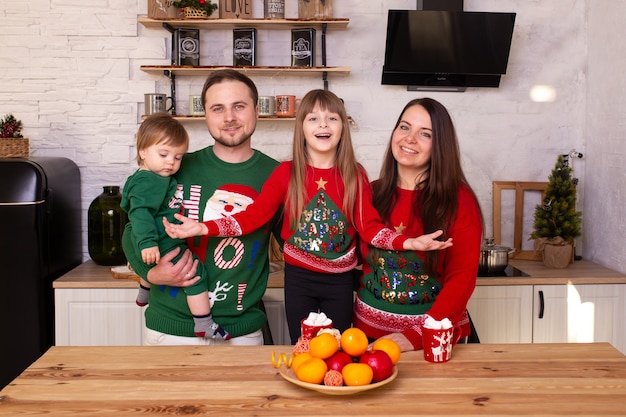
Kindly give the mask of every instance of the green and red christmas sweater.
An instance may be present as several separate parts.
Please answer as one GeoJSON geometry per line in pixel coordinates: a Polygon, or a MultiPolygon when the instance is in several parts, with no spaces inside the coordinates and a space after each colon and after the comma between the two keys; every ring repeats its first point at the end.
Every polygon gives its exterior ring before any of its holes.
{"type": "MultiPolygon", "coordinates": [[[[448,234],[453,240],[453,246],[440,251],[434,274],[428,274],[424,266],[425,252],[415,251],[384,251],[362,242],[360,249],[363,256],[363,273],[355,304],[353,325],[365,331],[368,337],[376,339],[387,334],[400,332],[406,336],[416,350],[422,348],[421,329],[427,314],[437,320],[450,319],[455,326],[460,327],[462,338],[469,335],[470,327],[466,307],[475,287],[478,267],[482,233],[482,222],[478,203],[467,186],[460,186],[458,193],[458,207],[456,216],[449,226],[448,234]]],[[[414,215],[413,202],[420,191],[398,189],[399,199],[395,201],[389,224],[398,231],[408,236],[417,236],[424,233],[422,221],[414,215]]]]}
{"type": "Polygon", "coordinates": [[[284,240],[284,258],[286,263],[313,271],[327,273],[337,273],[350,271],[358,265],[359,261],[357,254],[357,233],[361,240],[380,248],[392,250],[401,250],[408,237],[385,227],[372,203],[372,192],[364,170],[360,168],[363,175],[362,192],[357,196],[353,222],[349,222],[347,216],[342,210],[343,205],[344,183],[337,168],[321,169],[307,166],[305,185],[308,199],[295,230],[291,228],[288,216],[290,206],[286,200],[292,166],[292,161],[280,163],[263,187],[261,194],[245,211],[213,221],[204,222],[209,231],[209,236],[233,236],[246,235],[266,223],[284,205],[284,215],[280,237],[284,240]]]}

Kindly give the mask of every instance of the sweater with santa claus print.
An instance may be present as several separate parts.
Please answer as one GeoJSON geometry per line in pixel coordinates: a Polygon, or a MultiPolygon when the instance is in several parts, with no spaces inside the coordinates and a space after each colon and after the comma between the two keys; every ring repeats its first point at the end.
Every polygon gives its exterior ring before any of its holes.
{"type": "MultiPolygon", "coordinates": [[[[202,261],[208,274],[208,288],[212,314],[215,321],[234,337],[250,334],[260,329],[266,322],[266,316],[259,308],[259,303],[266,290],[269,271],[268,248],[272,224],[269,220],[252,233],[240,237],[212,238],[205,236],[187,239],[188,246],[202,261]]],[[[211,146],[184,156],[180,169],[176,175],[178,190],[182,193],[185,216],[202,221],[220,218],[244,209],[257,198],[265,182],[279,162],[256,150],[252,157],[242,163],[229,163],[217,158],[211,146]]],[[[154,284],[150,292],[149,304],[145,312],[146,327],[159,332],[178,336],[195,337],[193,320],[184,291],[180,288],[154,284]]],[[[140,259],[128,258],[131,264],[139,276],[146,278],[149,268],[140,259]]]]}

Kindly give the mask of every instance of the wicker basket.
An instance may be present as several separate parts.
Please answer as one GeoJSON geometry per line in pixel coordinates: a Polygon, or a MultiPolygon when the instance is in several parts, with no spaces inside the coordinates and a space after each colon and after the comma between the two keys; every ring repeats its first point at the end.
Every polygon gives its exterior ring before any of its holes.
{"type": "Polygon", "coordinates": [[[0,138],[0,158],[17,158],[21,157],[25,158],[29,157],[29,138],[0,138]]]}
{"type": "Polygon", "coordinates": [[[191,7],[185,7],[184,10],[184,17],[190,19],[207,19],[208,17],[207,12],[203,10],[198,9],[191,7]]]}

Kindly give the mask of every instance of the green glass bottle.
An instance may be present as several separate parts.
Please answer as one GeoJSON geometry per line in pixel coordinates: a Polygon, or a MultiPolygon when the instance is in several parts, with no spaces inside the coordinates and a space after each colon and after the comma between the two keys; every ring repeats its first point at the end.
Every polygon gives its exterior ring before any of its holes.
{"type": "Polygon", "coordinates": [[[121,195],[119,186],[103,186],[103,193],[94,199],[90,205],[88,211],[88,247],[89,255],[96,264],[109,266],[124,265],[127,261],[122,248],[122,235],[128,219],[126,212],[120,208],[121,195]]]}

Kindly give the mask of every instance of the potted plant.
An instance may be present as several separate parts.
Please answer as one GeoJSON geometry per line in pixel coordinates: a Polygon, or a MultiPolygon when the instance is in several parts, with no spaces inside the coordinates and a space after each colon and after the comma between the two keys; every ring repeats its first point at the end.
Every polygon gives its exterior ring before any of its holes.
{"type": "Polygon", "coordinates": [[[23,137],[21,133],[22,129],[22,122],[16,119],[12,114],[8,114],[2,119],[0,119],[0,157],[8,158],[13,157],[29,157],[29,139],[23,137]]]}
{"type": "Polygon", "coordinates": [[[173,6],[175,7],[184,9],[184,13],[186,18],[206,18],[212,14],[217,8],[217,4],[213,4],[210,0],[182,0],[173,2],[173,6]]]}
{"type": "Polygon", "coordinates": [[[582,213],[576,209],[576,182],[572,177],[572,170],[567,162],[566,155],[559,155],[555,166],[550,175],[543,203],[536,206],[534,213],[534,231],[530,234],[531,239],[535,239],[535,250],[542,251],[544,264],[548,267],[559,268],[567,267],[573,261],[573,250],[575,238],[581,235],[581,229],[582,213]]]}

